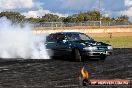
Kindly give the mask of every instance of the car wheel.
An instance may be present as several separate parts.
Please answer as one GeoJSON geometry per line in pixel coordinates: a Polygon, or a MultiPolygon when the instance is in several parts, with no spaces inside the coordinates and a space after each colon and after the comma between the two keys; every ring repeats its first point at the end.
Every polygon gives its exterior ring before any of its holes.
{"type": "Polygon", "coordinates": [[[79,50],[77,49],[75,49],[74,52],[74,60],[78,62],[81,62],[82,60],[82,58],[79,50]]]}
{"type": "Polygon", "coordinates": [[[100,58],[100,60],[105,60],[106,59],[106,55],[101,55],[100,58]]]}

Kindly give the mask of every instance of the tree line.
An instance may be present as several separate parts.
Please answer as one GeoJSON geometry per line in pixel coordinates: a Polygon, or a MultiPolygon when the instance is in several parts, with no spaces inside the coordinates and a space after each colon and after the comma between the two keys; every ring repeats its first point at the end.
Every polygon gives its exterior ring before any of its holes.
{"type": "Polygon", "coordinates": [[[32,18],[31,16],[31,18],[27,18],[23,15],[18,12],[14,12],[8,11],[2,12],[0,13],[0,17],[4,17],[4,16],[13,21],[14,22],[26,22],[24,21],[32,22],[36,22],[34,23],[41,22],[75,22],[75,23],[79,22],[94,21],[99,21],[101,20],[103,22],[112,22],[110,21],[119,22],[129,22],[129,17],[126,15],[122,15],[118,17],[107,17],[102,15],[99,11],[93,10],[94,11],[81,12],[77,14],[74,14],[70,16],[66,17],[59,17],[58,15],[50,14],[45,14],[44,16],[36,18],[32,18]]]}

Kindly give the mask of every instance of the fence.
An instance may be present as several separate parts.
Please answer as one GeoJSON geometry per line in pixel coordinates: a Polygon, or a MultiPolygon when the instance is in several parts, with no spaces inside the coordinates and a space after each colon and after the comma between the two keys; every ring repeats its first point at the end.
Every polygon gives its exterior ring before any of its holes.
{"type": "Polygon", "coordinates": [[[72,23],[56,22],[44,22],[34,23],[32,24],[36,27],[68,27],[81,26],[99,26],[97,27],[102,26],[132,26],[132,23],[128,22],[108,22],[94,21],[88,21],[86,22],[72,23]]]}

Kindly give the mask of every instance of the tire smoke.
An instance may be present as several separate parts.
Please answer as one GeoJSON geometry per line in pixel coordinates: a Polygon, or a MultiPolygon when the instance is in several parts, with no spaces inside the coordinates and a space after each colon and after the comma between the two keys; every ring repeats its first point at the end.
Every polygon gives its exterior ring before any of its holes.
{"type": "Polygon", "coordinates": [[[23,59],[48,59],[50,58],[47,52],[46,51],[44,43],[45,41],[46,35],[38,35],[32,34],[34,33],[30,30],[32,29],[31,25],[25,23],[23,27],[20,25],[12,24],[12,22],[5,17],[1,17],[3,18],[0,18],[0,58],[4,59],[6,58],[10,58],[14,59],[12,58],[18,59],[16,58],[23,59]]]}

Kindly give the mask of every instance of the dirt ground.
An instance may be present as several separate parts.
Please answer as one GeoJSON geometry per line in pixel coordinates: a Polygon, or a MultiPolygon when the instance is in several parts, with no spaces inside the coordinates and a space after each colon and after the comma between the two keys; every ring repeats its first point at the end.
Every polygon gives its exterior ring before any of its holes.
{"type": "MultiPolygon", "coordinates": [[[[109,57],[104,61],[103,61],[96,59],[93,60],[91,59],[84,62],[73,62],[67,59],[68,60],[63,60],[63,58],[58,59],[42,60],[29,60],[31,59],[25,60],[7,60],[1,59],[0,62],[0,88],[79,88],[79,80],[78,78],[80,75],[81,68],[84,66],[85,68],[89,73],[89,78],[92,79],[132,79],[132,50],[131,48],[127,49],[115,48],[117,49],[114,49],[113,55],[109,57]]],[[[132,88],[130,87],[117,87],[120,88],[132,88]]],[[[89,87],[92,88],[103,88],[101,87],[89,87]]],[[[116,87],[106,87],[109,88],[118,88],[116,87]]],[[[88,87],[82,87],[85,88],[90,88],[88,87]]]]}

